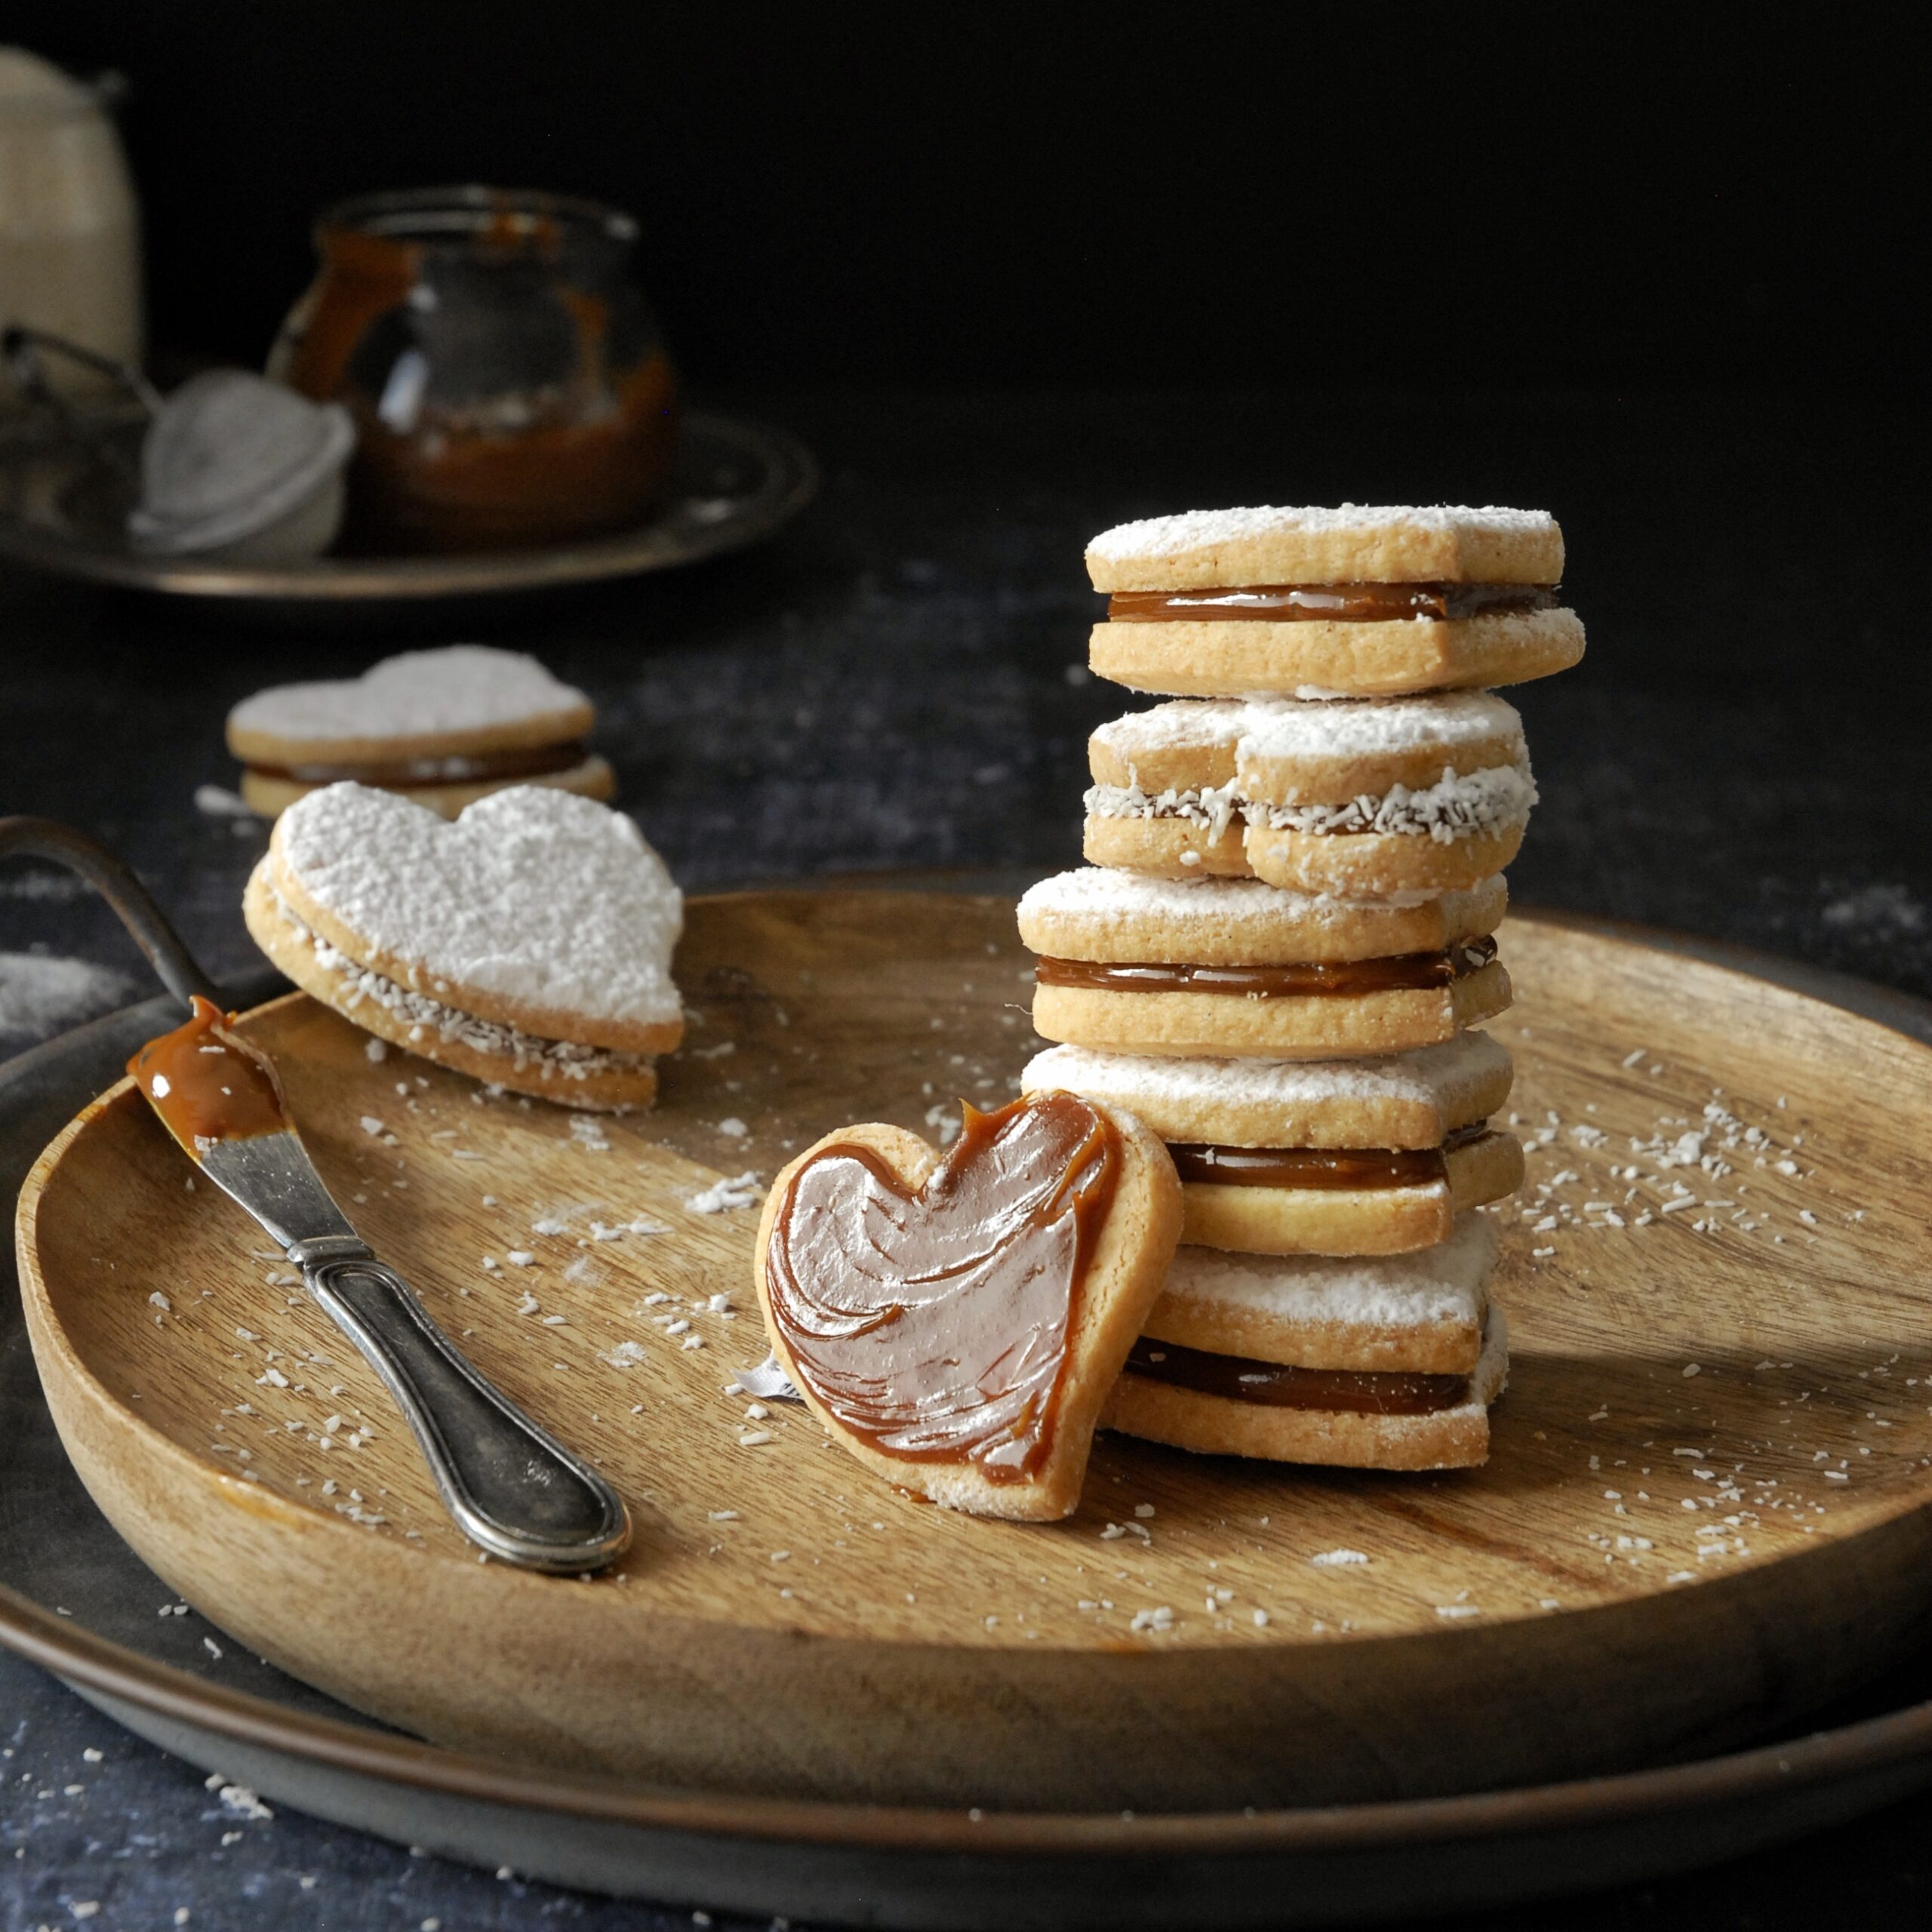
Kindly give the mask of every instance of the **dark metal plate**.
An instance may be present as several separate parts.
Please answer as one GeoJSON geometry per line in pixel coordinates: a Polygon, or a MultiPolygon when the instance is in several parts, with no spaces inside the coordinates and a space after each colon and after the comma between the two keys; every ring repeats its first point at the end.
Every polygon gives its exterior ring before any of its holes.
{"type": "MultiPolygon", "coordinates": [[[[127,493],[87,444],[26,422],[0,430],[0,556],[68,577],[247,608],[311,615],[475,599],[588,585],[700,561],[742,548],[769,535],[808,503],[817,487],[817,465],[796,439],[774,428],[701,413],[685,415],[670,507],[648,524],[608,538],[543,549],[472,555],[322,559],[288,566],[238,566],[140,555],[129,549],[122,534],[127,493]]],[[[100,434],[117,448],[134,448],[140,423],[122,417],[103,420],[100,434]]]]}
{"type": "MultiPolygon", "coordinates": [[[[40,1400],[8,1256],[0,1305],[0,1642],[55,1672],[86,1698],[157,1745],[310,1814],[480,1864],[614,1894],[843,1923],[912,1927],[1226,1927],[1333,1923],[1504,1903],[1695,1868],[1839,1823],[1932,1784],[1932,1658],[1909,1665],[1796,1735],[1718,1758],[1620,1776],[1439,1800],[1289,1812],[1159,1817],[986,1814],[804,1803],[580,1780],[443,1750],[380,1727],[247,1655],[209,1656],[200,1619],[156,1614],[172,1595],[120,1542],[72,1476],[40,1400]]],[[[9,1198],[40,1149],[78,1106],[114,1080],[127,1054],[174,1016],[159,999],[105,1017],[0,1067],[0,1183],[9,1198]]],[[[1767,977],[1930,1040],[1932,1005],[1842,976],[1684,937],[1574,920],[1767,977]]]]}

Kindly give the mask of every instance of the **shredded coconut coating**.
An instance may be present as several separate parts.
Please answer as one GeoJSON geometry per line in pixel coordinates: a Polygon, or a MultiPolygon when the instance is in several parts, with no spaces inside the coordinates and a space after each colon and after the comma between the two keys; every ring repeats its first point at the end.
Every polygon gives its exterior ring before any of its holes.
{"type": "Polygon", "coordinates": [[[1472,1324],[1481,1319],[1487,1305],[1487,1287],[1497,1260],[1497,1241],[1490,1220],[1478,1212],[1460,1214],[1449,1238],[1434,1247],[1397,1256],[1372,1257],[1262,1257],[1189,1245],[1177,1249],[1164,1291],[1176,1298],[1212,1302],[1297,1321],[1403,1327],[1429,1324],[1472,1324]]]}
{"type": "Polygon", "coordinates": [[[1240,796],[1237,783],[1217,788],[1172,789],[1152,794],[1140,788],[1094,785],[1084,793],[1085,809],[1091,816],[1129,818],[1176,818],[1202,826],[1217,840],[1250,809],[1240,796]]]}
{"type": "Polygon", "coordinates": [[[1521,820],[1537,802],[1538,795],[1528,768],[1494,767],[1462,775],[1445,768],[1443,778],[1432,786],[1415,789],[1398,783],[1383,795],[1365,794],[1343,802],[1280,806],[1244,800],[1237,783],[1219,788],[1177,789],[1152,795],[1139,788],[1095,785],[1084,793],[1085,809],[1093,817],[1126,818],[1174,818],[1200,825],[1218,838],[1235,819],[1272,829],[1315,833],[1426,835],[1443,843],[1479,835],[1489,835],[1521,820]]]}
{"type": "Polygon", "coordinates": [[[293,741],[410,737],[440,732],[484,729],[589,706],[583,693],[558,681],[534,657],[481,645],[458,645],[402,654],[381,661],[355,679],[297,684],[274,688],[245,699],[230,713],[230,727],[293,741]]]}
{"type": "Polygon", "coordinates": [[[1242,808],[1247,821],[1274,829],[1322,834],[1368,834],[1429,836],[1439,843],[1494,833],[1520,822],[1537,801],[1538,795],[1527,766],[1494,767],[1461,775],[1446,768],[1442,778],[1432,786],[1415,789],[1398,784],[1383,795],[1364,795],[1340,804],[1317,804],[1281,806],[1251,803],[1242,808]]]}
{"type": "Polygon", "coordinates": [[[1023,1091],[1058,1088],[1131,1108],[1144,1097],[1171,1103],[1253,1104],[1297,1109],[1326,1101],[1395,1102],[1427,1105],[1451,1117],[1460,1112],[1466,1098],[1507,1072],[1511,1062],[1507,1050],[1482,1032],[1466,1031],[1443,1044],[1379,1057],[1341,1060],[1290,1062],[1255,1058],[1223,1060],[1126,1054],[1068,1045],[1055,1046],[1034,1057],[1022,1075],[1023,1091]]]}
{"type": "Polygon", "coordinates": [[[433,1031],[444,1042],[456,1041],[475,1051],[507,1058],[517,1072],[534,1065],[576,1081],[608,1072],[636,1071],[651,1064],[651,1056],[532,1036],[514,1027],[478,1018],[398,985],[351,959],[311,930],[277,894],[273,900],[281,917],[315,952],[319,963],[342,983],[346,993],[343,1009],[350,1015],[365,998],[409,1023],[413,1030],[433,1031]]]}
{"type": "Polygon", "coordinates": [[[307,795],[285,812],[275,830],[275,851],[302,891],[387,961],[406,962],[410,977],[455,992],[481,991],[524,1008],[570,1013],[598,1020],[657,1024],[677,1021],[681,1010],[669,966],[682,927],[682,894],[632,820],[589,798],[539,786],[510,787],[474,802],[453,823],[397,795],[344,782],[307,795]]]}

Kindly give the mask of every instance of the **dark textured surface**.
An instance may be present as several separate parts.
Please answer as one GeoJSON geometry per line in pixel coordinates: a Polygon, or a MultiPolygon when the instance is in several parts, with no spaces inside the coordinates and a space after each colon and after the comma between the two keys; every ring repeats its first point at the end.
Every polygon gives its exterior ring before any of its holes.
{"type": "MultiPolygon", "coordinates": [[[[460,635],[528,645],[592,693],[626,804],[693,889],[789,874],[903,866],[1053,866],[1077,858],[1084,733],[1127,703],[1078,671],[1094,605],[1078,560],[1085,537],[1121,516],[1203,503],[1423,499],[1547,503],[1563,518],[1592,656],[1577,673],[1515,692],[1546,798],[1512,881],[1521,900],[1690,928],[1932,993],[1927,671],[1916,605],[1924,484],[1908,485],[1909,413],[1886,398],[1417,400],[1014,397],[746,399],[811,442],[827,470],[821,503],[768,550],[730,564],[461,625],[460,635]]],[[[292,1816],[241,1819],[190,1772],[129,1738],[29,1668],[0,1657],[0,1930],[68,1923],[92,1900],[101,1926],[252,1927],[274,1920],[331,1928],[671,1926],[690,1917],[572,1897],[421,1858],[292,1816]]],[[[355,672],[395,642],[368,627],[275,630],[0,574],[0,808],[65,817],[112,842],[136,865],[218,977],[253,963],[238,903],[260,830],[195,808],[195,786],[234,783],[220,735],[226,706],[265,682],[355,672]]],[[[1597,1928],[1918,1924],[1932,1878],[1921,1804],[1722,1872],[1560,1909],[1566,1924],[1597,1928]]],[[[109,918],[50,875],[11,869],[0,884],[0,1051],[125,998],[140,964],[109,918]],[[123,980],[20,960],[28,949],[115,968],[123,980]]],[[[1488,1918],[1512,1930],[1552,1922],[1549,1909],[1488,1918]]]]}

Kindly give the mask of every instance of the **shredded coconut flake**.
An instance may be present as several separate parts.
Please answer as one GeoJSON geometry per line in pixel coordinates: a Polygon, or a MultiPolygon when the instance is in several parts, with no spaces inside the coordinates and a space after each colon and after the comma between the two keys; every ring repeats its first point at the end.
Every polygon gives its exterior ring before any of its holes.
{"type": "Polygon", "coordinates": [[[689,1211],[708,1215],[759,1206],[763,1198],[763,1186],[756,1171],[748,1171],[736,1177],[719,1180],[710,1187],[688,1198],[684,1204],[689,1211]]]}
{"type": "Polygon", "coordinates": [[[1365,794],[1343,803],[1281,806],[1251,804],[1244,808],[1249,821],[1274,829],[1320,834],[1368,834],[1429,836],[1440,844],[1497,832],[1522,820],[1537,800],[1537,788],[1527,765],[1490,768],[1460,775],[1446,768],[1437,784],[1416,790],[1399,783],[1381,796],[1365,794]]]}
{"type": "MultiPolygon", "coordinates": [[[[651,1056],[534,1036],[515,1026],[485,1020],[409,989],[352,960],[309,928],[277,894],[275,902],[283,919],[315,952],[318,964],[342,983],[344,1010],[351,1015],[365,999],[417,1027],[432,1030],[444,1041],[456,1041],[478,1053],[504,1057],[518,1071],[534,1066],[546,1078],[553,1074],[577,1081],[603,1072],[636,1070],[648,1064],[651,1056]]],[[[383,1132],[380,1121],[372,1128],[365,1116],[365,1131],[383,1132]]]]}

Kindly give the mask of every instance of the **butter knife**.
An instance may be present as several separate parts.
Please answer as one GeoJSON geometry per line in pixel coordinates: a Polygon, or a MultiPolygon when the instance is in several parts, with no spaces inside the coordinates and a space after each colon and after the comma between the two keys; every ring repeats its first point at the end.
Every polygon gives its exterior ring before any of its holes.
{"type": "Polygon", "coordinates": [[[469,1539],[493,1557],[518,1566],[552,1573],[585,1573],[609,1564],[628,1543],[631,1526],[622,1499],[587,1463],[560,1444],[482,1376],[431,1318],[401,1275],[375,1257],[323,1184],[294,1129],[272,1061],[227,1028],[218,1007],[196,994],[189,1022],[144,1046],[128,1064],[130,1074],[169,1131],[205,1174],[248,1212],[300,1270],[307,1289],[377,1373],[408,1422],[451,1515],[469,1539]]]}

